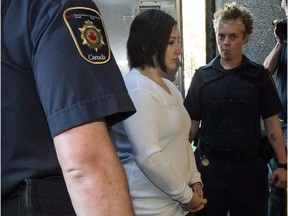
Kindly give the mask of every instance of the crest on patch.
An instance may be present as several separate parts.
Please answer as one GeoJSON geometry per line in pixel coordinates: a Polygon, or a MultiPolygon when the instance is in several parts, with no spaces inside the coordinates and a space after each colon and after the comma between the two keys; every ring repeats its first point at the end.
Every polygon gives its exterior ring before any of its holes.
{"type": "Polygon", "coordinates": [[[105,46],[105,43],[101,34],[101,30],[96,28],[92,21],[87,20],[81,29],[80,27],[79,29],[81,33],[81,37],[83,40],[83,45],[87,45],[89,48],[97,50],[95,51],[97,52],[104,44],[105,46]]]}
{"type": "Polygon", "coordinates": [[[83,58],[87,61],[93,64],[104,64],[110,60],[110,48],[105,27],[104,26],[101,15],[95,10],[90,8],[80,7],[73,7],[65,10],[63,14],[63,18],[68,28],[76,46],[78,51],[83,58]]]}

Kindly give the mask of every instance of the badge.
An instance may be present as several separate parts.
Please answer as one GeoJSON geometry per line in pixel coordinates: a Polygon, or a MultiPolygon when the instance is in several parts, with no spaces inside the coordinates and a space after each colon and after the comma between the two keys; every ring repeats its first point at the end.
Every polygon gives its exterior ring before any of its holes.
{"type": "Polygon", "coordinates": [[[207,166],[209,165],[209,161],[204,154],[202,159],[201,157],[201,164],[206,167],[207,166]]]}
{"type": "Polygon", "coordinates": [[[94,49],[97,53],[99,48],[100,50],[104,44],[105,45],[104,40],[103,42],[103,37],[101,34],[101,30],[96,28],[90,20],[87,20],[81,29],[80,27],[79,30],[81,33],[81,37],[83,40],[83,45],[87,45],[89,48],[94,49]]]}
{"type": "Polygon", "coordinates": [[[110,48],[106,30],[103,23],[101,15],[95,10],[90,8],[80,7],[73,7],[65,10],[63,14],[63,18],[67,26],[76,46],[79,53],[85,60],[93,64],[104,64],[110,60],[110,48]]]}

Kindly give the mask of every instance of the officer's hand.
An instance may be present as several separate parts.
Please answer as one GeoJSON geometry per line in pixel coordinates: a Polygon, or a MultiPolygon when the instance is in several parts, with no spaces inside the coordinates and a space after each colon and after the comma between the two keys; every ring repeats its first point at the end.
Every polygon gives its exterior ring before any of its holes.
{"type": "Polygon", "coordinates": [[[284,43],[282,44],[287,43],[287,40],[281,40],[277,34],[277,26],[281,21],[281,19],[277,19],[273,21],[274,29],[274,35],[276,39],[278,42],[279,43],[284,43]]]}
{"type": "Polygon", "coordinates": [[[207,199],[202,198],[196,193],[194,193],[192,198],[190,202],[187,205],[183,206],[182,206],[184,210],[191,212],[195,212],[200,210],[204,208],[204,206],[207,202],[207,199]]]}
{"type": "Polygon", "coordinates": [[[280,41],[280,40],[276,33],[277,25],[278,23],[279,25],[280,19],[277,19],[273,21],[274,29],[274,35],[277,40],[280,41]]]}
{"type": "Polygon", "coordinates": [[[286,188],[287,186],[287,170],[286,170],[283,168],[277,168],[272,174],[270,180],[269,179],[270,184],[274,184],[276,187],[281,188],[286,188]]]}

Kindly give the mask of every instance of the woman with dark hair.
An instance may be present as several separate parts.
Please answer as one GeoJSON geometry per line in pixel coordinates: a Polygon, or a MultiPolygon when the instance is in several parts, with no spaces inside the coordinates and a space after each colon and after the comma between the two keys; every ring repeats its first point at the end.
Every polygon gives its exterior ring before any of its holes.
{"type": "Polygon", "coordinates": [[[137,111],[132,117],[114,127],[118,152],[124,166],[127,176],[132,200],[136,215],[162,215],[181,216],[202,209],[207,201],[203,198],[202,185],[200,175],[196,167],[194,155],[188,140],[191,124],[188,114],[183,105],[183,99],[180,93],[173,83],[163,77],[163,73],[170,73],[176,71],[179,56],[182,52],[181,37],[175,19],[161,10],[150,9],[139,14],[132,22],[127,45],[129,64],[131,70],[124,78],[127,89],[137,111]]]}

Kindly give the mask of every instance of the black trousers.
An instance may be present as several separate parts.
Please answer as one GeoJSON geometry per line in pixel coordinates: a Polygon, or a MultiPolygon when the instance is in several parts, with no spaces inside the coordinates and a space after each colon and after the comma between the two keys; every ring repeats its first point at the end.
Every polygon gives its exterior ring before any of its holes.
{"type": "Polygon", "coordinates": [[[200,211],[195,215],[200,216],[226,216],[229,210],[230,216],[267,216],[268,196],[269,192],[268,187],[268,178],[267,180],[268,169],[267,165],[261,157],[259,157],[247,160],[236,161],[223,158],[218,158],[211,156],[205,156],[209,161],[209,165],[204,167],[201,163],[201,158],[203,155],[198,148],[195,153],[198,170],[200,171],[204,187],[203,188],[205,198],[207,198],[207,203],[203,210],[200,211]]]}

